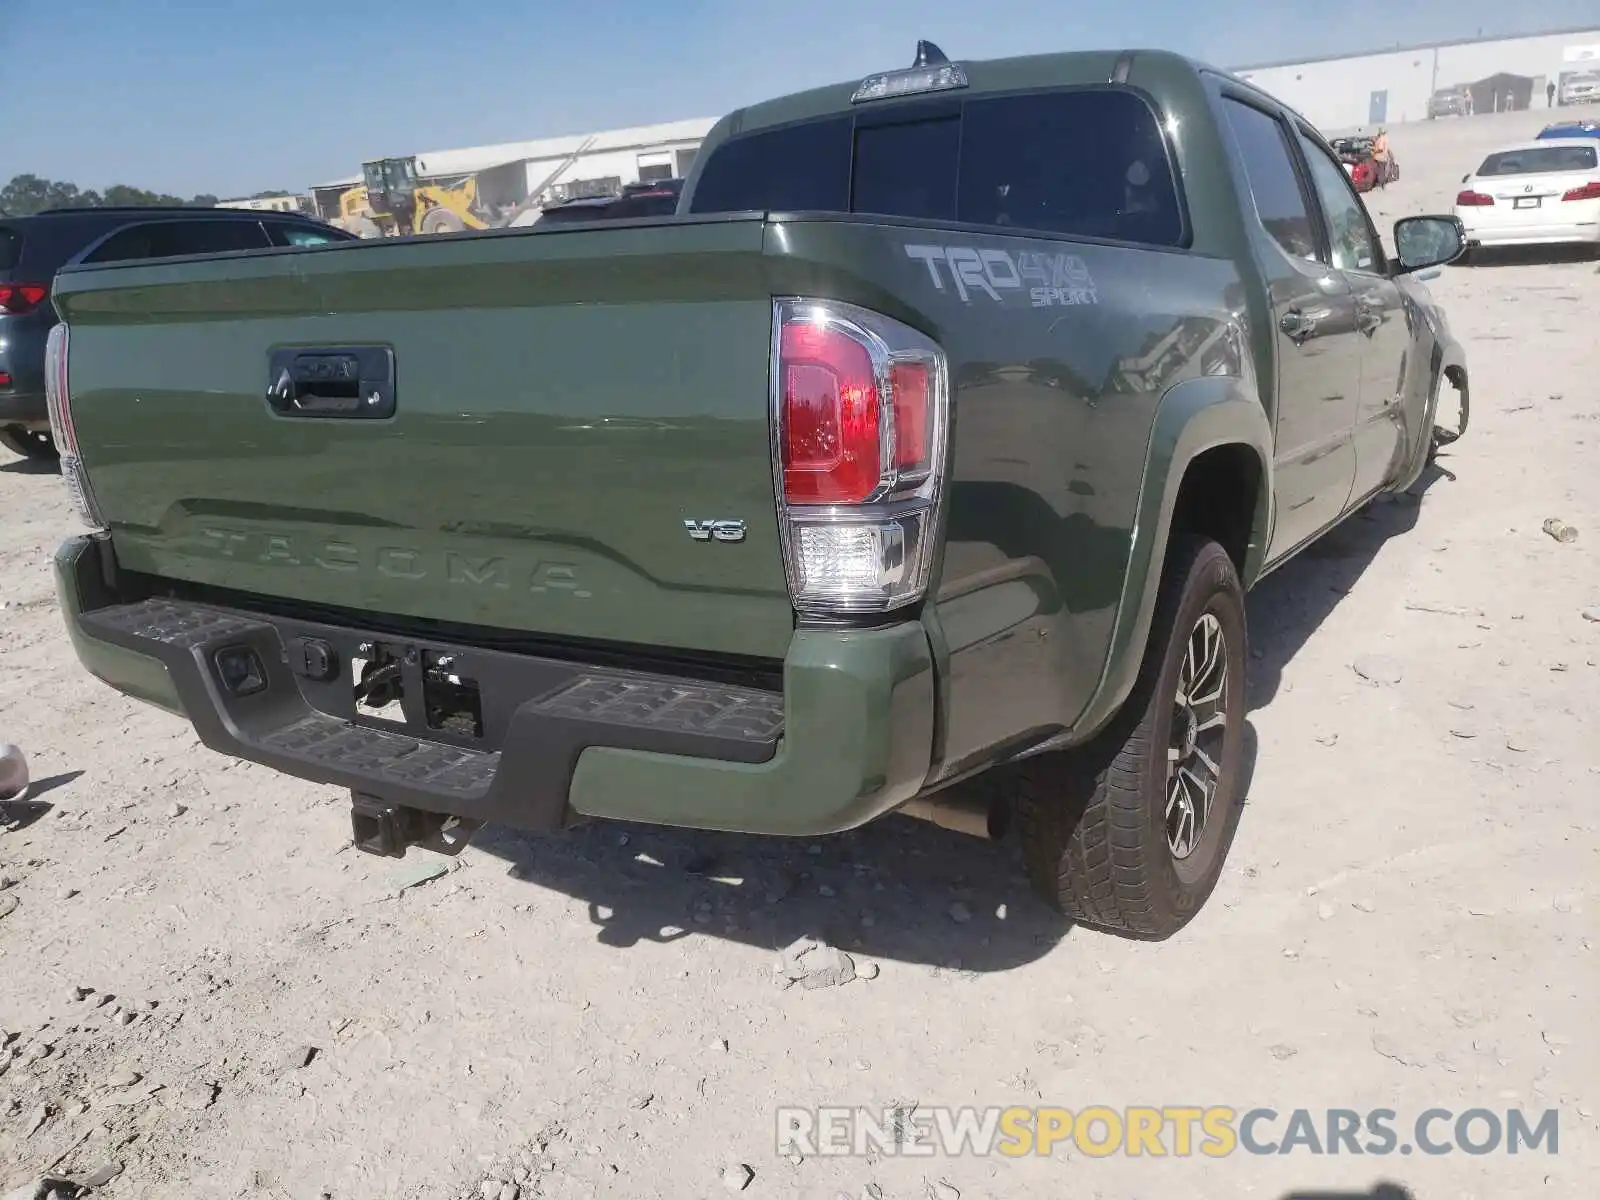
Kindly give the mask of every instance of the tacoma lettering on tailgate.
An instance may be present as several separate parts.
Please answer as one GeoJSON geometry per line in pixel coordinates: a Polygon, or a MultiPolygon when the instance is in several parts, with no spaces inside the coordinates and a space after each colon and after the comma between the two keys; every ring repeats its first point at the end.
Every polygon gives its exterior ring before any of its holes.
{"type": "Polygon", "coordinates": [[[593,595],[579,581],[576,564],[538,560],[517,561],[498,555],[475,556],[448,549],[431,553],[405,546],[380,546],[366,549],[344,540],[209,527],[199,530],[199,553],[249,564],[312,567],[337,573],[375,573],[390,579],[421,582],[442,579],[450,584],[501,589],[519,587],[531,593],[563,592],[579,599],[593,595]]]}

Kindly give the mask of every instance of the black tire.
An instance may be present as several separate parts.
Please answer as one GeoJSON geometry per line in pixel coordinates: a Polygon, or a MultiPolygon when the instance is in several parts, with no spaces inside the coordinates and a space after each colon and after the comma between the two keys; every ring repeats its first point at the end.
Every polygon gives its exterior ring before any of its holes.
{"type": "Polygon", "coordinates": [[[1025,761],[1018,772],[1017,813],[1024,857],[1032,885],[1045,901],[1080,924],[1147,940],[1163,940],[1181,929],[1200,911],[1219,878],[1239,817],[1246,709],[1244,683],[1248,659],[1243,591],[1233,561],[1216,542],[1188,535],[1176,540],[1168,555],[1144,661],[1133,692],[1109,727],[1087,746],[1025,761]],[[1214,798],[1188,853],[1180,859],[1168,834],[1168,750],[1178,716],[1178,680],[1191,640],[1208,616],[1220,630],[1223,643],[1219,658],[1226,671],[1220,703],[1206,712],[1224,718],[1210,755],[1219,768],[1214,798]]]}
{"type": "Polygon", "coordinates": [[[45,431],[32,431],[20,426],[0,426],[0,444],[21,457],[34,461],[50,462],[59,460],[59,453],[50,433],[45,431]]]}

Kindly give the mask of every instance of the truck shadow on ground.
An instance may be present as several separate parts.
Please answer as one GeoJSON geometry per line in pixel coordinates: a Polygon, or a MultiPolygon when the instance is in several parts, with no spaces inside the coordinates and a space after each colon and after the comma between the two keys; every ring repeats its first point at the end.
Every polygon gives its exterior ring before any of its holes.
{"type": "Polygon", "coordinates": [[[59,474],[60,470],[59,464],[56,460],[25,458],[19,457],[0,464],[0,472],[24,475],[36,475],[59,474]]]}
{"type": "MultiPolygon", "coordinates": [[[[549,838],[491,825],[477,833],[473,847],[505,861],[512,877],[585,902],[598,943],[619,949],[702,936],[776,950],[803,936],[816,937],[858,956],[910,963],[968,976],[1009,969],[1041,958],[1074,934],[1074,925],[1031,896],[1015,837],[991,843],[897,815],[824,839],[778,839],[597,821],[549,838]]],[[[1349,591],[1386,541],[1414,527],[1423,491],[1447,472],[1431,467],[1409,494],[1375,504],[1265,582],[1249,601],[1253,640],[1249,706],[1259,708],[1276,695],[1285,666],[1349,591]]],[[[1257,747],[1255,729],[1247,721],[1243,793],[1249,799],[1257,747]]],[[[1248,836],[1248,802],[1238,825],[1248,836]]]]}
{"type": "MultiPolygon", "coordinates": [[[[473,847],[506,861],[511,877],[584,901],[599,944],[622,949],[701,936],[777,951],[802,936],[817,938],[859,957],[916,964],[969,977],[1013,968],[1043,957],[1075,933],[1075,925],[1032,896],[1014,835],[993,843],[896,814],[855,830],[821,839],[779,839],[598,821],[549,838],[491,825],[477,833],[473,847]]],[[[1247,723],[1243,773],[1247,788],[1255,761],[1256,733],[1247,723]]],[[[1089,939],[1108,935],[1085,930],[1089,939]]]]}
{"type": "Polygon", "coordinates": [[[1295,1191],[1284,1195],[1280,1200],[1417,1200],[1413,1192],[1404,1186],[1388,1182],[1379,1182],[1369,1191],[1355,1192],[1314,1190],[1316,1191],[1295,1191]]]}
{"type": "Polygon", "coordinates": [[[1282,688],[1284,671],[1304,645],[1358,583],[1383,546],[1415,529],[1427,491],[1440,481],[1455,478],[1441,462],[1430,464],[1409,491],[1380,497],[1261,582],[1248,599],[1249,628],[1252,647],[1248,691],[1251,711],[1269,704],[1282,688]]]}
{"type": "Polygon", "coordinates": [[[1458,269],[1471,270],[1520,266],[1594,263],[1600,260],[1594,247],[1585,245],[1551,245],[1547,246],[1479,248],[1472,251],[1469,259],[1454,264],[1458,269]]]}
{"type": "MultiPolygon", "coordinates": [[[[479,832],[473,847],[507,861],[511,877],[584,901],[599,944],[621,949],[700,936],[776,950],[805,935],[864,957],[910,963],[969,976],[1012,968],[1043,957],[1074,933],[1074,925],[1032,897],[1014,838],[990,843],[898,815],[847,833],[818,839],[776,839],[598,821],[550,838],[492,826],[479,832]]],[[[1247,783],[1253,771],[1256,742],[1254,728],[1247,726],[1244,772],[1247,783]]]]}

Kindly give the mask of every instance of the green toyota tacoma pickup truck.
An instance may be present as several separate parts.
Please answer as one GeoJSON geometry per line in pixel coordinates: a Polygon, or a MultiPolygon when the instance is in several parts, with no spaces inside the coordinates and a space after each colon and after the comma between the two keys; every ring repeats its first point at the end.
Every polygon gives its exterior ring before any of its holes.
{"type": "Polygon", "coordinates": [[[1402,220],[1389,258],[1337,159],[1302,118],[1238,79],[1165,52],[1085,52],[955,64],[924,42],[915,66],[738,110],[715,126],[672,217],[72,269],[58,277],[49,398],[65,476],[92,533],[69,541],[55,559],[63,610],[82,664],[113,687],[186,717],[208,747],[352,792],[355,839],[365,850],[458,849],[483,821],[542,831],[597,817],[787,836],[844,830],[897,810],[996,833],[1011,813],[1037,890],[1078,921],[1140,937],[1166,937],[1191,919],[1216,883],[1241,802],[1247,588],[1375,495],[1416,480],[1432,449],[1440,388],[1468,385],[1461,352],[1414,273],[1459,255],[1463,233],[1451,216],[1402,220]]]}

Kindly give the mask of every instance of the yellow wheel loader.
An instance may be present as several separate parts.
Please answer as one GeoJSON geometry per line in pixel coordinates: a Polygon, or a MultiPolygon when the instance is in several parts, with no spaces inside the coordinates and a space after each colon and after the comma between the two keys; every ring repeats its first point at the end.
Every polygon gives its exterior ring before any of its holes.
{"type": "Polygon", "coordinates": [[[475,175],[449,187],[418,180],[415,156],[371,161],[363,164],[363,183],[344,192],[340,199],[340,226],[363,237],[429,234],[491,228],[491,224],[478,210],[477,182],[475,175]]]}
{"type": "Polygon", "coordinates": [[[447,186],[422,181],[418,176],[416,156],[375,160],[363,164],[363,183],[345,191],[340,198],[340,216],[334,223],[362,237],[432,234],[505,227],[518,224],[527,213],[539,208],[548,189],[580,160],[598,138],[594,134],[583,141],[540,182],[521,203],[496,215],[480,205],[476,174],[447,186]]]}

